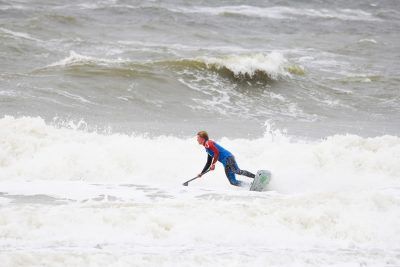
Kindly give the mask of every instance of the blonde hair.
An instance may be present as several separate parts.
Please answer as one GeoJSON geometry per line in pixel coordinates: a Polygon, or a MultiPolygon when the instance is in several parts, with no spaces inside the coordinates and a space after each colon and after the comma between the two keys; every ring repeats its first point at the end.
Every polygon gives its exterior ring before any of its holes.
{"type": "Polygon", "coordinates": [[[206,140],[208,140],[209,139],[208,134],[206,131],[200,131],[196,134],[199,136],[205,139],[206,140]]]}

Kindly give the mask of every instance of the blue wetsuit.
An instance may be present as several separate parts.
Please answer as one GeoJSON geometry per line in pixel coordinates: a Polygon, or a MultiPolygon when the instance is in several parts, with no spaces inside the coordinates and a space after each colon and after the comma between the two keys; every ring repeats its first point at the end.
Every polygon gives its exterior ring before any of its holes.
{"type": "Polygon", "coordinates": [[[206,151],[208,154],[207,162],[203,169],[202,174],[210,167],[212,163],[215,163],[218,159],[224,166],[226,175],[229,181],[232,185],[239,186],[241,185],[241,181],[236,180],[235,174],[244,175],[248,177],[254,178],[256,176],[249,172],[244,170],[240,170],[238,166],[232,153],[227,150],[218,144],[211,140],[207,140],[204,144],[206,151]]]}

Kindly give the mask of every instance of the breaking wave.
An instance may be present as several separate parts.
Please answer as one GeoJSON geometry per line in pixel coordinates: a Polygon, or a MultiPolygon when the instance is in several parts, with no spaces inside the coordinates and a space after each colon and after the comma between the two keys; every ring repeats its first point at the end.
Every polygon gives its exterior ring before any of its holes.
{"type": "MultiPolygon", "coordinates": [[[[204,153],[193,138],[181,138],[169,136],[163,136],[152,138],[136,135],[104,134],[48,125],[40,118],[25,117],[17,118],[6,116],[0,120],[0,180],[64,180],[73,181],[80,180],[93,182],[97,181],[108,182],[114,181],[133,182],[139,184],[179,184],[184,176],[191,176],[199,171],[204,163],[204,153]]],[[[298,193],[312,191],[336,191],[378,188],[382,188],[399,184],[400,164],[398,156],[400,152],[400,138],[395,136],[381,136],[373,138],[364,138],[354,135],[337,135],[316,141],[303,141],[290,138],[278,131],[269,131],[260,139],[232,139],[224,138],[218,141],[232,150],[242,167],[253,171],[265,168],[271,170],[275,177],[270,188],[282,192],[298,193]]],[[[218,179],[204,179],[203,185],[213,185],[230,188],[221,167],[216,172],[218,179]]]]}
{"type": "Polygon", "coordinates": [[[220,75],[238,80],[251,81],[249,80],[258,81],[265,81],[278,80],[282,78],[289,78],[293,74],[297,74],[304,75],[304,69],[300,66],[290,65],[287,59],[281,54],[277,52],[273,52],[268,54],[234,55],[222,57],[205,57],[193,59],[188,59],[162,62],[166,64],[183,68],[193,68],[210,70],[219,73],[220,75]]]}
{"type": "Polygon", "coordinates": [[[101,72],[101,74],[112,74],[123,75],[147,72],[153,70],[166,69],[176,71],[186,70],[184,69],[216,72],[223,77],[227,77],[237,81],[260,81],[267,82],[286,78],[290,78],[292,74],[297,75],[304,75],[305,71],[303,67],[298,65],[292,64],[280,53],[276,52],[272,52],[268,54],[257,53],[257,54],[230,55],[218,57],[201,57],[185,59],[179,59],[144,62],[136,62],[119,58],[113,59],[98,58],[90,56],[81,55],[75,52],[71,51],[69,56],[59,61],[52,63],[41,69],[39,71],[55,69],[64,69],[69,71],[82,72],[101,72]]]}

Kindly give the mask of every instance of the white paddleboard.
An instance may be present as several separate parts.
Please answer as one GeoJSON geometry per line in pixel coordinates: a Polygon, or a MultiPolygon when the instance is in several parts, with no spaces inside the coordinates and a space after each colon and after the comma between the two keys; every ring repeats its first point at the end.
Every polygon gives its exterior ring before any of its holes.
{"type": "Polygon", "coordinates": [[[270,171],[266,170],[259,170],[256,175],[250,187],[250,191],[264,191],[269,183],[272,175],[270,171]]]}

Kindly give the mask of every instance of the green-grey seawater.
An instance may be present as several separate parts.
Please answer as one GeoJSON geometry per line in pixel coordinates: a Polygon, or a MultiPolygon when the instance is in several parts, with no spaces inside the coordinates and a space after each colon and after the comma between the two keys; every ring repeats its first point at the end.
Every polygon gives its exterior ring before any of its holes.
{"type": "Polygon", "coordinates": [[[133,132],[154,134],[191,135],[199,128],[209,129],[218,136],[255,137],[264,134],[267,125],[286,130],[289,134],[310,137],[320,137],[334,134],[353,133],[365,136],[399,133],[400,127],[400,32],[400,5],[398,1],[380,1],[375,3],[363,1],[241,1],[0,1],[0,115],[25,116],[38,116],[55,123],[84,120],[90,127],[110,128],[115,132],[133,132]]]}

